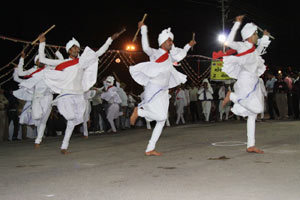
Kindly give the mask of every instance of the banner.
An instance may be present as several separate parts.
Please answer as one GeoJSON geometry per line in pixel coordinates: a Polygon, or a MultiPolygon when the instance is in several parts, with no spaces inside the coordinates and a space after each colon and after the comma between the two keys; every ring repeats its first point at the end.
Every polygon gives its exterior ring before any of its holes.
{"type": "Polygon", "coordinates": [[[216,60],[211,62],[211,74],[210,79],[213,80],[230,80],[231,78],[224,72],[222,72],[223,62],[224,61],[216,60]]]}

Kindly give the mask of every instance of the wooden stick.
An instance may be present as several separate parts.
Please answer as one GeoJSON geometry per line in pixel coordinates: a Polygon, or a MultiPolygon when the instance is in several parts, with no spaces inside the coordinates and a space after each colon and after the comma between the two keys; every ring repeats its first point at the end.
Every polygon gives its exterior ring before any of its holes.
{"type": "Polygon", "coordinates": [[[45,35],[56,26],[54,25],[52,25],[52,26],[40,35],[30,44],[33,45],[39,40],[41,35],[45,35]]]}
{"type": "Polygon", "coordinates": [[[120,83],[120,79],[119,78],[116,74],[117,73],[113,72],[114,77],[115,75],[116,81],[120,83]]]}
{"type": "MultiPolygon", "coordinates": [[[[137,30],[133,39],[132,42],[136,42],[135,41],[140,30],[140,28],[137,29],[139,30],[137,30]]],[[[145,13],[141,22],[144,22],[145,18],[146,20],[147,14],[147,13],[145,13]]]]}
{"type": "MultiPolygon", "coordinates": [[[[193,32],[192,35],[192,40],[195,40],[195,32],[193,32]]],[[[193,51],[193,47],[191,47],[192,52],[193,51]]]]}
{"type": "MultiPolygon", "coordinates": [[[[264,32],[264,30],[258,26],[256,25],[259,31],[264,32]]],[[[273,37],[273,36],[269,34],[268,36],[272,39],[275,39],[275,37],[273,37]]]]}
{"type": "Polygon", "coordinates": [[[126,31],[126,28],[125,27],[117,34],[120,35],[126,31]]]}

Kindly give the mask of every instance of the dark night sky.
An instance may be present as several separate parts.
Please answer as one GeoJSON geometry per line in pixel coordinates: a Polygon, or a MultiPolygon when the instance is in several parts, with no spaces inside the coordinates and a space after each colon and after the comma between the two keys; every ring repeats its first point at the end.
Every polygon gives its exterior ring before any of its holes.
{"type": "MultiPolygon", "coordinates": [[[[142,17],[145,12],[149,14],[145,22],[148,25],[150,46],[158,48],[157,39],[158,35],[163,28],[171,27],[175,37],[175,46],[182,47],[191,39],[192,31],[196,32],[196,38],[197,44],[189,54],[198,54],[207,56],[211,56],[212,52],[220,50],[222,46],[216,41],[217,36],[222,30],[221,12],[220,3],[215,0],[191,0],[171,1],[167,0],[129,1],[123,1],[105,1],[106,5],[103,5],[104,1],[100,1],[96,4],[87,1],[78,3],[73,3],[68,6],[62,6],[62,1],[40,2],[40,5],[34,5],[22,4],[2,6],[0,14],[0,35],[32,41],[42,32],[55,23],[56,27],[47,36],[47,43],[65,46],[66,42],[74,37],[79,41],[82,46],[89,46],[93,48],[99,48],[105,41],[107,37],[120,30],[125,26],[128,30],[111,45],[110,49],[124,49],[125,46],[133,37],[137,28],[137,23],[142,17]]],[[[245,22],[253,22],[264,28],[268,29],[271,34],[276,37],[267,50],[268,54],[264,56],[266,63],[270,68],[291,66],[295,68],[299,67],[296,58],[297,47],[299,31],[299,14],[295,1],[245,0],[228,0],[225,4],[227,17],[225,23],[225,31],[229,32],[235,17],[240,14],[246,14],[245,22]]],[[[6,41],[0,39],[1,50],[0,68],[9,62],[22,50],[22,44],[6,41]]],[[[140,49],[140,38],[138,38],[137,44],[140,49]]]]}

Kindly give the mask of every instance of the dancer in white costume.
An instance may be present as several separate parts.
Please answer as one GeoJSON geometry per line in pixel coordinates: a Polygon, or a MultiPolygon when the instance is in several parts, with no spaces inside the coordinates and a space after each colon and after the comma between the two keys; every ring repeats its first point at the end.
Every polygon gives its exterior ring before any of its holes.
{"type": "Polygon", "coordinates": [[[257,115],[262,112],[264,108],[263,99],[263,94],[261,88],[262,86],[259,80],[259,76],[263,74],[266,68],[264,61],[261,56],[261,55],[265,53],[265,49],[270,43],[267,31],[264,31],[263,37],[258,41],[257,26],[252,23],[248,23],[241,29],[241,34],[244,41],[242,42],[235,42],[234,38],[244,16],[238,16],[234,25],[228,37],[227,42],[228,46],[234,49],[239,53],[235,56],[224,56],[224,64],[222,70],[232,78],[237,79],[237,81],[234,86],[234,92],[228,92],[223,102],[223,106],[227,104],[230,100],[234,102],[233,108],[231,109],[234,114],[245,117],[246,116],[248,117],[247,122],[247,152],[256,153],[265,153],[256,147],[255,146],[255,122],[257,115]],[[257,48],[254,47],[257,43],[257,48]]]}
{"type": "Polygon", "coordinates": [[[178,125],[180,121],[181,118],[182,123],[185,124],[184,115],[184,108],[187,104],[187,100],[186,99],[184,90],[180,87],[182,86],[178,86],[177,90],[175,92],[175,99],[174,104],[176,107],[177,118],[176,123],[178,125]]]}
{"type": "MultiPolygon", "coordinates": [[[[47,121],[51,112],[51,108],[52,108],[51,104],[53,99],[53,92],[48,87],[45,83],[41,72],[45,69],[53,69],[53,66],[48,66],[38,61],[40,60],[38,54],[34,59],[35,66],[28,70],[23,69],[25,54],[23,51],[21,56],[17,70],[18,76],[22,76],[27,78],[20,82],[20,89],[14,92],[14,95],[23,100],[27,100],[20,117],[20,123],[23,124],[25,123],[29,125],[33,122],[37,129],[37,136],[35,140],[35,147],[38,148],[42,140],[46,126],[47,121]],[[31,94],[31,99],[29,100],[26,99],[26,95],[28,98],[31,94]],[[20,95],[21,91],[24,94],[20,95]]],[[[61,54],[57,50],[56,55],[58,55],[59,59],[62,60],[61,54]]]]}
{"type": "Polygon", "coordinates": [[[130,120],[131,125],[134,125],[138,116],[143,117],[149,121],[156,120],[156,125],[154,129],[145,153],[146,156],[154,155],[159,156],[162,154],[154,150],[155,146],[160,136],[166,120],[168,116],[169,100],[169,94],[168,89],[173,88],[182,83],[186,83],[186,76],[175,69],[172,64],[180,61],[186,56],[187,52],[196,42],[193,40],[182,49],[175,47],[173,43],[174,37],[169,28],[162,31],[158,36],[159,49],[150,48],[147,35],[147,26],[141,21],[138,25],[141,30],[143,51],[150,57],[150,61],[131,66],[129,71],[133,79],[139,84],[145,87],[144,94],[144,101],[140,103],[138,107],[135,108],[130,120]]]}
{"type": "Polygon", "coordinates": [[[122,103],[122,101],[118,93],[118,88],[113,85],[114,83],[114,77],[110,76],[108,76],[104,82],[105,91],[101,94],[101,98],[105,100],[110,104],[107,111],[106,116],[108,121],[109,121],[111,128],[113,132],[117,132],[115,125],[114,120],[123,115],[123,112],[120,112],[120,105],[118,105],[122,103]]]}
{"type": "Polygon", "coordinates": [[[78,41],[73,38],[66,45],[66,50],[69,55],[69,58],[61,61],[60,60],[46,59],[44,52],[46,39],[44,35],[40,35],[39,56],[39,60],[43,63],[56,66],[55,70],[43,70],[44,79],[46,84],[53,92],[60,94],[54,101],[57,105],[59,111],[67,121],[67,126],[61,148],[61,154],[67,154],[68,144],[75,126],[85,121],[84,119],[84,115],[86,108],[86,100],[84,97],[84,92],[88,91],[95,83],[97,78],[98,64],[98,57],[104,54],[114,39],[120,35],[117,33],[107,39],[104,45],[96,52],[88,47],[85,48],[81,56],[79,58],[80,46],[78,41]]]}

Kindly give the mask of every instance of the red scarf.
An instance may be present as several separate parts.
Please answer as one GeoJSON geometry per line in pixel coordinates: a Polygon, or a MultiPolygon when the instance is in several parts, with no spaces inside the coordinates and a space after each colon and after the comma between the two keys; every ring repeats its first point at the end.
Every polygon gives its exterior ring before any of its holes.
{"type": "Polygon", "coordinates": [[[46,66],[42,67],[31,73],[31,74],[24,76],[24,78],[31,78],[34,74],[39,72],[43,70],[45,67],[46,66]]]}
{"type": "Polygon", "coordinates": [[[253,47],[244,52],[240,53],[236,55],[234,55],[238,57],[243,56],[250,53],[254,52],[256,48],[255,48],[254,44],[253,47]]]}
{"type": "Polygon", "coordinates": [[[106,91],[107,91],[114,86],[112,85],[108,87],[106,91]]]}
{"type": "Polygon", "coordinates": [[[75,58],[75,59],[70,60],[62,63],[56,66],[55,70],[62,71],[66,68],[73,66],[77,64],[78,64],[79,60],[79,58],[75,58]]]}
{"type": "Polygon", "coordinates": [[[169,56],[168,52],[165,53],[161,56],[154,62],[159,63],[166,61],[167,60],[169,56]]]}
{"type": "MultiPolygon", "coordinates": [[[[236,53],[237,51],[233,49],[231,49],[227,50],[224,54],[222,51],[216,52],[218,53],[214,52],[213,53],[213,59],[217,59],[222,57],[232,55],[236,53]]],[[[251,48],[246,51],[239,54],[234,55],[239,57],[253,52],[254,52],[255,48],[254,44],[252,47],[253,48],[251,48]]]]}

